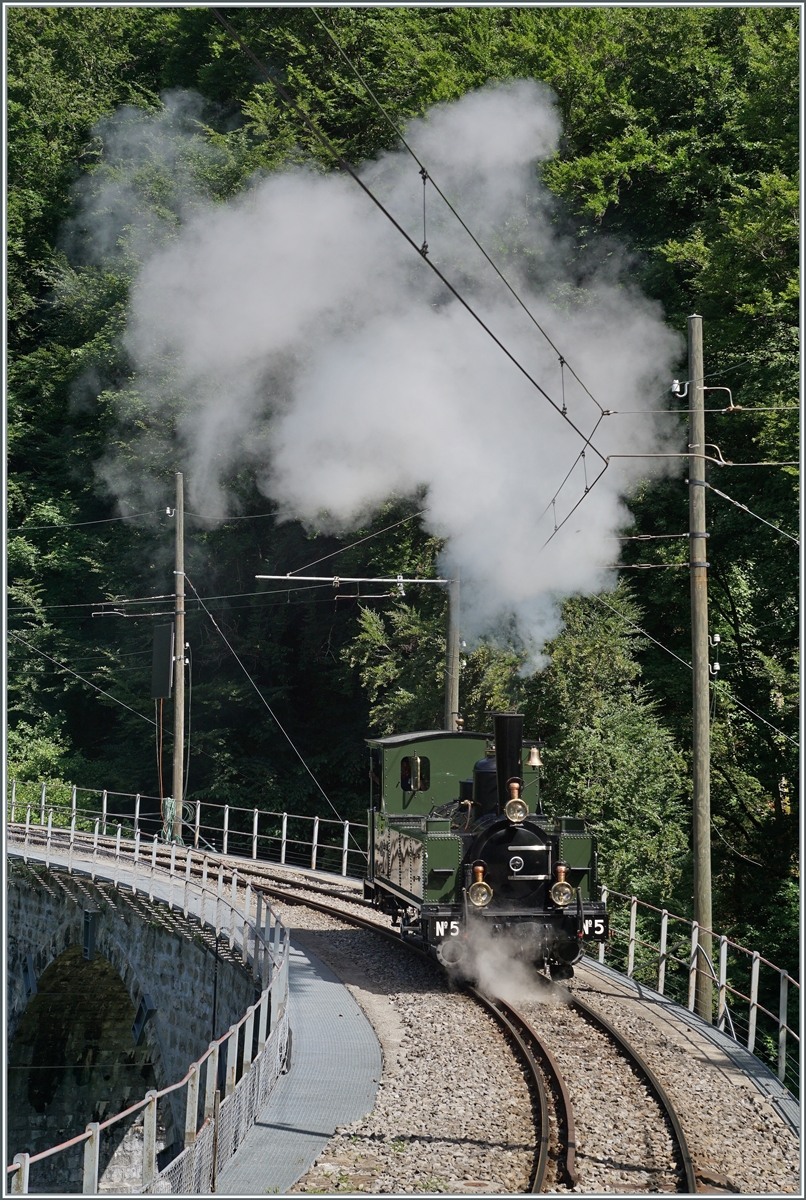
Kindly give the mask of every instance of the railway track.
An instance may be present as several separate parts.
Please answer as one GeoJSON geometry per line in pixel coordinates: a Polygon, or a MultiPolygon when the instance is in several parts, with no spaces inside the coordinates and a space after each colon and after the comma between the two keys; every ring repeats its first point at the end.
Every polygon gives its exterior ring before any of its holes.
{"type": "MultiPolygon", "coordinates": [[[[467,987],[466,991],[492,1015],[517,1051],[532,1096],[535,1131],[535,1152],[529,1187],[531,1192],[568,1190],[580,1183],[576,1125],[569,1088],[547,1038],[536,1029],[533,1020],[504,1000],[467,987]]],[[[317,881],[288,877],[278,879],[275,864],[246,862],[237,863],[237,878],[276,900],[293,905],[303,905],[326,916],[372,932],[436,964],[434,958],[410,938],[401,935],[348,885],[331,884],[324,886],[317,881]],[[338,902],[338,907],[325,902],[325,897],[338,902]],[[345,906],[365,912],[349,911],[345,906]]],[[[563,1004],[601,1032],[647,1086],[672,1134],[678,1169],[678,1191],[689,1195],[703,1189],[699,1182],[680,1121],[666,1091],[644,1059],[606,1018],[585,1002],[545,980],[546,992],[562,992],[563,1004]]],[[[198,881],[203,873],[202,858],[195,851],[191,860],[191,876],[198,881]]],[[[162,870],[170,865],[171,853],[159,846],[155,861],[162,870]]],[[[229,887],[235,864],[223,862],[223,876],[229,887]]],[[[213,872],[208,872],[208,885],[214,886],[219,864],[213,872]]],[[[140,860],[144,867],[152,860],[150,849],[140,860]]],[[[54,848],[64,838],[54,832],[54,848]]],[[[178,869],[185,855],[176,855],[178,869]]]]}
{"type": "MultiPolygon", "coordinates": [[[[516,1046],[530,1078],[530,1088],[535,1099],[536,1153],[530,1191],[556,1190],[558,1183],[565,1190],[580,1183],[576,1157],[577,1137],[570,1091],[557,1060],[545,1037],[538,1032],[527,1016],[503,999],[487,995],[475,988],[468,986],[467,991],[494,1016],[516,1046]]],[[[543,986],[604,1034],[615,1049],[628,1063],[631,1070],[645,1082],[672,1134],[679,1177],[678,1191],[687,1195],[702,1190],[678,1115],[662,1084],[641,1055],[606,1018],[585,1002],[546,980],[543,986]]],[[[263,886],[274,898],[311,907],[325,914],[370,930],[433,961],[430,955],[389,927],[309,897],[308,883],[288,880],[281,886],[263,886]]]]}

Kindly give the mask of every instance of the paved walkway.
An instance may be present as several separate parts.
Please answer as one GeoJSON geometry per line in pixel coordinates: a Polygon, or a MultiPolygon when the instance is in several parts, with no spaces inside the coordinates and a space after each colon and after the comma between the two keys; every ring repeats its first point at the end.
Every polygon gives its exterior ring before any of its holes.
{"type": "Polygon", "coordinates": [[[283,1193],[305,1173],[337,1128],[372,1111],[382,1068],[381,1051],[371,1025],[339,978],[322,962],[292,939],[289,1012],[292,1035],[291,1069],[279,1079],[265,1107],[235,1155],[219,1176],[216,1192],[244,1197],[283,1193]]]}

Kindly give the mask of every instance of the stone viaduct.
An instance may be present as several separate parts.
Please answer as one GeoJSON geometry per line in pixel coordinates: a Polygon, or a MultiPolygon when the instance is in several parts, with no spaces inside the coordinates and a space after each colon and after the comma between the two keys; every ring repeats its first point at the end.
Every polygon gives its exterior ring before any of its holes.
{"type": "MultiPolygon", "coordinates": [[[[8,941],[7,1050],[9,1155],[26,1150],[32,1154],[82,1133],[89,1121],[101,1121],[141,1099],[149,1088],[162,1088],[182,1078],[188,1066],[256,1000],[254,980],[222,940],[182,914],[105,882],[10,858],[6,902],[8,941]],[[149,1011],[138,1044],[133,1035],[136,1017],[149,1011]],[[95,945],[90,957],[85,956],[85,920],[95,945]]],[[[130,1190],[139,1170],[138,1138],[142,1144],[142,1113],[106,1132],[101,1148],[100,1191],[130,1190]]],[[[83,1149],[80,1145],[31,1167],[30,1191],[44,1192],[81,1191],[83,1149]]],[[[183,1112],[172,1105],[176,1092],[159,1102],[161,1162],[171,1159],[182,1138],[183,1112]]]]}

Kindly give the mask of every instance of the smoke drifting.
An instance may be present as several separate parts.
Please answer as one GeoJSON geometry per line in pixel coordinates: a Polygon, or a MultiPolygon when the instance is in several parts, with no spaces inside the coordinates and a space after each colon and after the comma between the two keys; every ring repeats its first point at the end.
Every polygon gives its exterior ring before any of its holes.
{"type": "MultiPolygon", "coordinates": [[[[447,540],[440,570],[463,575],[463,631],[472,637],[512,618],[532,654],[557,630],[557,598],[607,586],[618,546],[612,538],[628,519],[622,498],[636,479],[663,468],[646,459],[616,460],[560,533],[540,548],[580,496],[601,465],[591,450],[573,470],[552,509],[551,501],[582,447],[581,439],[504,355],[351,179],[297,166],[257,181],[242,195],[221,205],[188,199],[175,237],[157,237],[134,284],[126,344],[137,369],[136,392],[155,413],[180,396],[177,432],[193,510],[214,517],[229,511],[224,481],[239,464],[253,464],[262,490],[284,515],[330,531],[350,530],[389,497],[425,490],[425,527],[447,540]]],[[[664,326],[659,308],[622,283],[613,266],[580,276],[568,266],[572,249],[557,232],[551,199],[538,182],[537,164],[555,151],[561,128],[548,91],[532,81],[485,88],[410,124],[405,136],[604,409],[655,409],[681,351],[679,338],[664,326]]],[[[425,190],[428,254],[557,403],[562,402],[558,359],[428,184],[425,190]]],[[[423,240],[423,185],[415,162],[404,152],[389,152],[361,168],[361,176],[418,244],[423,240]]],[[[677,449],[671,418],[644,415],[604,417],[593,442],[605,455],[677,449]]],[[[588,434],[600,413],[566,371],[565,394],[569,417],[588,434]]],[[[186,138],[187,99],[156,121],[138,125],[144,147],[166,137],[166,120],[186,138]]],[[[111,458],[105,468],[109,483],[131,497],[135,481],[111,458]]],[[[110,207],[96,197],[88,222],[110,207]]]]}

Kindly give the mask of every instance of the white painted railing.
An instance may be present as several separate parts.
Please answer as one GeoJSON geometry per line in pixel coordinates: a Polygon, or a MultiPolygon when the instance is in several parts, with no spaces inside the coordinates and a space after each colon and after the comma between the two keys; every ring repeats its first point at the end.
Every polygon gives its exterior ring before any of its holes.
{"type": "MultiPolygon", "coordinates": [[[[602,899],[608,903],[612,944],[607,948],[611,958],[616,958],[629,978],[637,977],[694,1011],[697,975],[710,978],[716,986],[716,1025],[753,1053],[758,1053],[759,1017],[764,1023],[767,1042],[763,1059],[773,1059],[779,1080],[797,1096],[799,1089],[799,982],[755,951],[750,951],[725,936],[710,930],[719,950],[717,964],[711,963],[701,945],[699,924],[622,893],[602,887],[602,899]],[[760,971],[765,969],[767,990],[777,994],[778,1012],[772,1012],[759,1001],[760,971]],[[658,936],[649,940],[638,935],[639,913],[653,915],[642,926],[658,927],[658,936]],[[747,978],[747,992],[728,982],[729,975],[747,978]]],[[[605,962],[605,943],[599,944],[598,961],[605,962]]]]}
{"type": "Polygon", "coordinates": [[[237,869],[230,874],[231,897],[225,896],[223,863],[216,858],[172,845],[169,868],[157,864],[157,837],[153,840],[150,854],[142,855],[140,834],[124,842],[119,823],[114,838],[98,835],[102,817],[95,820],[92,834],[77,830],[75,818],[68,828],[54,828],[51,811],[40,809],[38,826],[31,823],[31,808],[26,808],[25,821],[7,826],[8,855],[65,867],[68,871],[110,880],[155,900],[155,883],[168,884],[168,907],[198,916],[201,925],[220,935],[226,923],[231,949],[240,943],[242,961],[260,988],[260,999],[189,1068],[184,1078],[162,1089],[149,1091],[142,1100],[101,1123],[91,1121],[81,1135],[33,1155],[18,1152],[7,1169],[13,1194],[28,1193],[30,1166],[84,1143],[83,1194],[97,1194],[102,1132],[143,1110],[142,1193],[211,1194],[218,1173],[235,1152],[263,1106],[284,1064],[288,1035],[289,933],[259,889],[239,885],[237,869]],[[186,1088],[184,1150],[161,1171],[156,1170],[157,1103],[161,1098],[186,1088]],[[223,1094],[219,1089],[219,1056],[226,1055],[223,1094]],[[217,873],[216,889],[207,886],[211,864],[217,873]],[[200,1115],[200,1090],[204,1067],[204,1102],[200,1115]],[[202,868],[201,883],[192,876],[194,866],[202,868]],[[239,1056],[242,1070],[237,1078],[239,1056]]]}
{"type": "MultiPolygon", "coordinates": [[[[183,840],[195,849],[207,849],[226,855],[326,870],[346,876],[361,877],[365,872],[367,828],[363,823],[269,811],[255,807],[216,804],[192,799],[183,806],[183,840]]],[[[132,794],[57,784],[34,783],[12,780],[6,812],[12,822],[30,809],[39,813],[41,825],[45,823],[46,808],[53,811],[53,825],[98,823],[100,835],[120,822],[125,831],[150,835],[163,829],[159,798],[142,793],[132,794]]]]}

